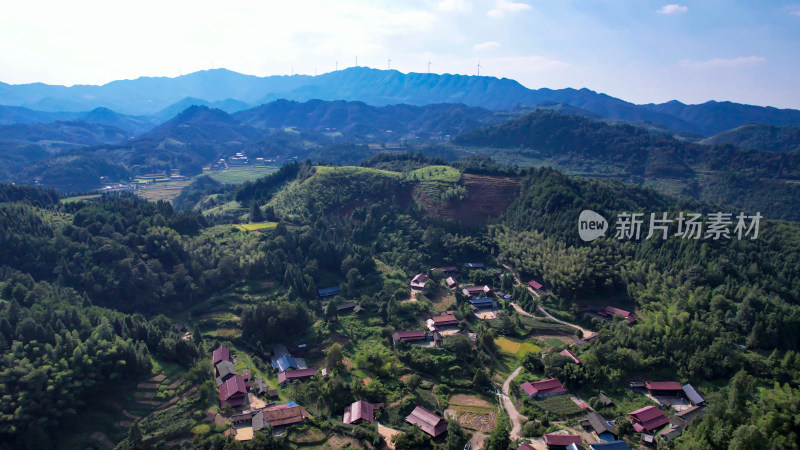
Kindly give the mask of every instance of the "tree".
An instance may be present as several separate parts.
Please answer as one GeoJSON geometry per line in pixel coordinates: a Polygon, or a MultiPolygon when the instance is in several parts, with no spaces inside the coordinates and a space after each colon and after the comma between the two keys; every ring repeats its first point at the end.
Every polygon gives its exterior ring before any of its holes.
{"type": "Polygon", "coordinates": [[[328,319],[332,321],[333,320],[337,317],[338,311],[336,302],[332,300],[328,302],[326,309],[325,314],[328,319]]]}
{"type": "Polygon", "coordinates": [[[334,342],[330,347],[327,352],[326,359],[326,363],[329,368],[333,370],[338,368],[341,364],[343,359],[343,351],[342,346],[338,343],[334,342]]]}
{"type": "Polygon", "coordinates": [[[251,202],[249,217],[249,223],[256,223],[263,222],[265,219],[260,208],[256,201],[251,202]]]}
{"type": "Polygon", "coordinates": [[[491,433],[485,444],[485,450],[508,450],[511,444],[509,425],[506,419],[502,419],[491,433]]]}
{"type": "Polygon", "coordinates": [[[464,431],[460,424],[455,420],[448,420],[447,435],[444,446],[445,450],[463,450],[464,446],[468,440],[469,436],[464,431]]]}
{"type": "Polygon", "coordinates": [[[430,441],[427,435],[423,433],[418,427],[412,427],[409,432],[398,434],[392,437],[392,441],[394,444],[396,450],[413,450],[431,448],[430,441]]]}
{"type": "Polygon", "coordinates": [[[489,386],[490,381],[489,376],[483,368],[479,368],[475,373],[473,380],[473,387],[477,390],[482,390],[489,386]]]}
{"type": "Polygon", "coordinates": [[[406,383],[410,391],[414,391],[420,386],[421,382],[421,377],[417,374],[416,373],[410,375],[406,383]]]}

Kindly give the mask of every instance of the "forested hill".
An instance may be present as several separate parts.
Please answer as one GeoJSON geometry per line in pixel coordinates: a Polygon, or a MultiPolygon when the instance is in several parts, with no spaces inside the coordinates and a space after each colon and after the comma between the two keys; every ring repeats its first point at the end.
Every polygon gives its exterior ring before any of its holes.
{"type": "Polygon", "coordinates": [[[796,151],[800,151],[800,128],[796,127],[781,127],[759,124],[750,124],[728,130],[703,140],[701,143],[713,145],[716,144],[730,144],[741,148],[745,148],[779,152],[796,151]]]}

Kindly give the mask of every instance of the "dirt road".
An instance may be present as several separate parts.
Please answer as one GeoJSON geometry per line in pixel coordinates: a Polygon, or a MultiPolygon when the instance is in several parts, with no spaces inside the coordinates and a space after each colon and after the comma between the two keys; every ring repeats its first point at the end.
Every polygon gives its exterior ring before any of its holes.
{"type": "MultiPolygon", "coordinates": [[[[537,305],[537,310],[547,318],[570,327],[581,330],[584,339],[590,339],[596,336],[596,332],[586,329],[578,325],[561,320],[553,316],[544,309],[541,305],[537,305]]],[[[502,265],[511,273],[512,273],[516,281],[521,285],[525,286],[533,296],[539,297],[539,293],[531,287],[526,284],[523,284],[516,272],[508,265],[502,265]]],[[[511,305],[522,315],[530,317],[536,317],[525,311],[517,304],[512,302],[511,305]]]]}
{"type": "Polygon", "coordinates": [[[507,378],[503,385],[500,397],[512,423],[512,429],[509,437],[513,440],[517,440],[521,439],[521,428],[523,423],[527,422],[527,417],[520,414],[510,397],[509,390],[510,382],[519,375],[522,369],[521,365],[507,378]]]}

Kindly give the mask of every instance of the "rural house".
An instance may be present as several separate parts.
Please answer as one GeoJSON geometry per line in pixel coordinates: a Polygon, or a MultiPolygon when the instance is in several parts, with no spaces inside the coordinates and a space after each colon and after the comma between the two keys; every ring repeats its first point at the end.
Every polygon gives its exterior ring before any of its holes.
{"type": "Polygon", "coordinates": [[[340,294],[340,290],[339,287],[331,287],[327,288],[319,289],[317,290],[318,294],[318,297],[321,298],[332,297],[340,294]]]}
{"type": "Polygon", "coordinates": [[[683,388],[680,383],[669,381],[660,382],[646,381],[645,386],[649,394],[655,397],[661,396],[664,397],[679,397],[683,396],[683,388]]]}
{"type": "Polygon", "coordinates": [[[287,426],[304,422],[310,416],[306,409],[301,406],[294,404],[286,404],[263,409],[262,408],[263,421],[274,429],[280,427],[287,426]]]}
{"type": "Polygon", "coordinates": [[[523,383],[520,387],[529,397],[540,399],[563,394],[567,392],[566,388],[556,378],[551,378],[551,379],[535,382],[534,383],[528,382],[523,383]]]}
{"type": "Polygon", "coordinates": [[[301,380],[309,378],[316,375],[317,370],[313,368],[307,369],[289,370],[279,373],[278,379],[280,386],[285,387],[287,384],[296,380],[301,380]]]}
{"type": "Polygon", "coordinates": [[[438,437],[447,431],[447,422],[442,418],[422,406],[417,406],[405,420],[409,423],[419,428],[424,432],[434,438],[438,437]]]}
{"type": "Polygon", "coordinates": [[[556,434],[545,434],[543,437],[548,450],[566,450],[568,446],[572,444],[581,445],[582,443],[580,436],[576,435],[556,434]]]}
{"type": "Polygon", "coordinates": [[[417,342],[427,340],[427,333],[423,330],[416,331],[397,331],[392,334],[393,343],[395,346],[402,342],[410,343],[413,342],[417,342]]]}
{"type": "Polygon", "coordinates": [[[567,349],[563,349],[559,354],[560,355],[571,359],[574,363],[579,365],[582,364],[581,360],[575,356],[572,352],[567,349]]]}
{"type": "Polygon", "coordinates": [[[629,447],[625,441],[619,440],[605,442],[590,444],[590,450],[629,450],[629,447]]]}
{"type": "Polygon", "coordinates": [[[224,360],[215,365],[216,373],[216,385],[219,386],[229,379],[237,374],[237,373],[233,364],[231,361],[224,360]]]}
{"type": "Polygon", "coordinates": [[[223,408],[227,405],[228,406],[235,407],[243,405],[246,401],[248,396],[244,378],[238,375],[235,375],[223,383],[219,388],[219,395],[220,407],[223,408]]]}
{"type": "Polygon", "coordinates": [[[454,315],[452,311],[447,311],[438,316],[434,316],[426,321],[429,330],[433,332],[437,331],[443,328],[452,327],[457,327],[460,322],[454,315]]]}
{"type": "Polygon", "coordinates": [[[359,400],[346,407],[344,411],[343,423],[348,424],[357,424],[363,421],[371,423],[375,423],[374,411],[383,406],[383,403],[374,404],[361,400],[359,400]]]}
{"type": "Polygon", "coordinates": [[[607,306],[598,312],[597,315],[603,318],[610,320],[616,315],[622,316],[629,324],[633,324],[637,319],[636,315],[628,311],[613,307],[607,306]]]}
{"type": "Polygon", "coordinates": [[[425,285],[428,278],[428,276],[422,273],[418,273],[411,281],[411,288],[414,289],[421,290],[425,288],[425,285]]]}
{"type": "Polygon", "coordinates": [[[633,424],[634,430],[637,432],[645,432],[649,433],[660,428],[667,424],[669,420],[663,412],[657,406],[649,406],[632,412],[628,414],[633,424]]]}
{"type": "Polygon", "coordinates": [[[594,432],[599,440],[604,441],[610,441],[616,439],[616,431],[614,427],[600,415],[595,412],[588,412],[586,419],[580,422],[581,426],[594,432]]]}
{"type": "Polygon", "coordinates": [[[458,273],[459,269],[455,266],[448,266],[444,267],[441,267],[437,269],[442,272],[444,274],[458,273]]]}
{"type": "Polygon", "coordinates": [[[458,286],[458,284],[456,280],[452,277],[448,277],[445,281],[447,286],[450,290],[455,290],[458,286]]]}
{"type": "Polygon", "coordinates": [[[703,405],[705,402],[703,395],[698,391],[690,384],[685,384],[682,388],[685,397],[690,401],[692,405],[697,406],[703,405]]]}
{"type": "Polygon", "coordinates": [[[224,347],[220,347],[212,352],[212,365],[216,366],[219,363],[223,361],[232,361],[229,350],[224,347]]]}
{"type": "Polygon", "coordinates": [[[541,284],[533,280],[530,281],[526,284],[535,290],[535,291],[540,292],[543,287],[541,284]]]}
{"type": "Polygon", "coordinates": [[[493,291],[489,286],[483,285],[485,286],[470,286],[462,289],[462,293],[470,299],[475,298],[482,298],[489,297],[493,296],[493,291]]]}

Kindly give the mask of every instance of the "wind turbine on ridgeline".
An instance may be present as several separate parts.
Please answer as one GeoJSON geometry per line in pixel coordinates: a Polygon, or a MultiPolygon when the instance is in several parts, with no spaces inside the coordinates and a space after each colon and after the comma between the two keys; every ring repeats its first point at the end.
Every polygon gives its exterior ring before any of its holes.
{"type": "Polygon", "coordinates": [[[477,67],[477,76],[480,76],[480,68],[482,67],[480,63],[480,59],[479,61],[476,67],[477,67]]]}
{"type": "Polygon", "coordinates": [[[390,57],[389,57],[387,61],[387,70],[391,70],[391,61],[392,61],[390,57]]]}
{"type": "Polygon", "coordinates": [[[432,63],[431,64],[430,58],[427,63],[427,73],[430,74],[430,67],[432,63]]]}

